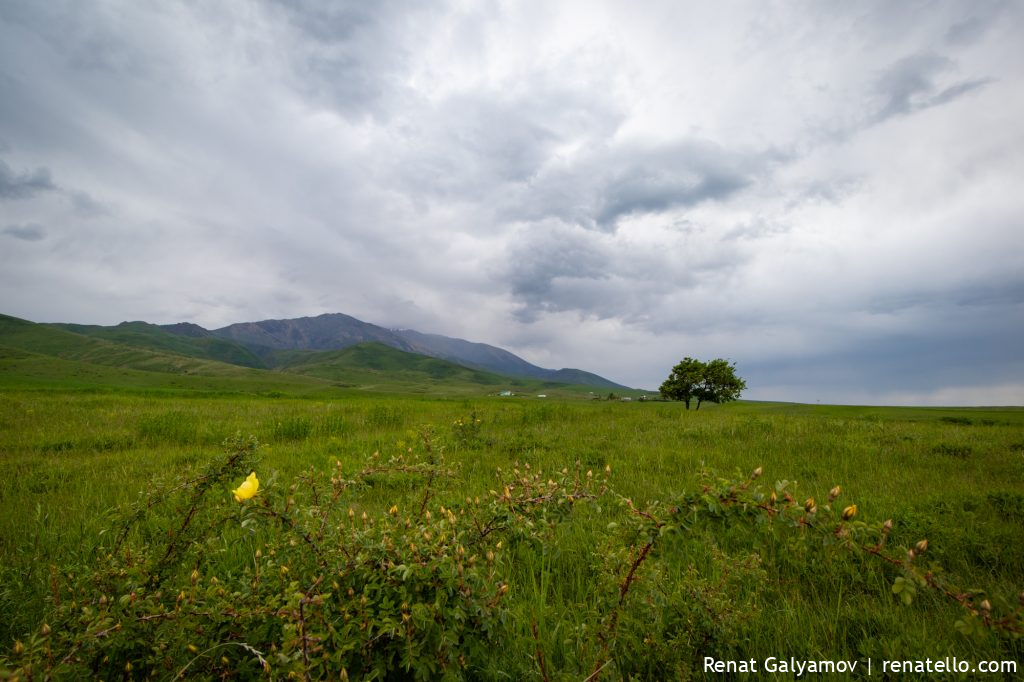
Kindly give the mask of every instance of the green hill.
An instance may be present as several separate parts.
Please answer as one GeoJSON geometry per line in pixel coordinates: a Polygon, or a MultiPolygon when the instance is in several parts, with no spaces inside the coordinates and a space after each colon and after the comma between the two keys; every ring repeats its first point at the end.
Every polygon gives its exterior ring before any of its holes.
{"type": "Polygon", "coordinates": [[[331,387],[330,383],[310,377],[266,371],[172,353],[147,350],[71,332],[53,325],[39,324],[0,314],[0,386],[19,387],[114,388],[148,390],[178,390],[248,392],[281,392],[304,393],[324,390],[331,387]]]}
{"type": "Polygon", "coordinates": [[[111,327],[76,325],[39,324],[0,314],[0,386],[89,388],[245,392],[285,392],[295,394],[343,391],[445,395],[476,395],[507,390],[522,394],[538,393],[582,395],[588,387],[501,375],[418,354],[401,351],[380,343],[365,343],[333,351],[269,350],[265,361],[232,342],[216,338],[176,336],[148,323],[134,322],[111,327]],[[263,364],[267,369],[231,363],[210,357],[215,355],[263,364]]]}
{"type": "Polygon", "coordinates": [[[53,325],[38,324],[0,314],[0,344],[35,354],[94,364],[170,374],[204,374],[214,376],[233,375],[244,369],[226,363],[203,359],[172,352],[164,352],[122,344],[65,330],[53,325]]]}
{"type": "Polygon", "coordinates": [[[306,395],[339,391],[328,382],[311,377],[237,368],[237,372],[214,374],[171,373],[100,364],[33,353],[0,344],[0,388],[11,389],[111,390],[173,392],[270,394],[306,395]]]}
{"type": "Polygon", "coordinates": [[[275,361],[280,371],[318,377],[352,386],[411,393],[435,392],[440,387],[462,393],[486,391],[491,392],[514,389],[525,392],[554,388],[580,393],[583,387],[506,376],[467,367],[444,360],[399,350],[381,343],[369,342],[334,351],[278,351],[275,361]]]}
{"type": "Polygon", "coordinates": [[[162,352],[168,352],[202,359],[213,360],[241,366],[256,368],[267,368],[266,363],[246,347],[230,340],[217,337],[211,334],[192,336],[171,333],[160,326],[140,321],[127,322],[111,327],[71,324],[57,324],[47,325],[78,334],[101,339],[132,347],[162,352]]]}

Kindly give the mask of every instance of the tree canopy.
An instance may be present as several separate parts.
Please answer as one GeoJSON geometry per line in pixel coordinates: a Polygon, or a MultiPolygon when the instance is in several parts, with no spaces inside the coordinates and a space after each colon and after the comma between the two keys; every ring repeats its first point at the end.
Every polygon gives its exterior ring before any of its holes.
{"type": "Polygon", "coordinates": [[[745,381],[736,375],[735,364],[719,358],[706,363],[687,356],[672,369],[671,373],[659,389],[663,396],[670,399],[683,401],[689,410],[692,400],[696,399],[696,407],[698,411],[702,402],[722,403],[738,399],[741,393],[746,387],[745,381]]]}

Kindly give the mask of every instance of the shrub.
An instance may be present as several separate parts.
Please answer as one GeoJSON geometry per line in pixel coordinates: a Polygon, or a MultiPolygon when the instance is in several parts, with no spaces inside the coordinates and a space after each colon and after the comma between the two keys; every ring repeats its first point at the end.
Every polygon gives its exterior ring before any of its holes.
{"type": "MultiPolygon", "coordinates": [[[[491,675],[495,652],[510,648],[527,652],[529,668],[515,672],[550,679],[545,646],[536,623],[515,622],[509,604],[514,565],[505,552],[559,555],[555,535],[587,509],[590,524],[602,513],[613,519],[587,548],[591,559],[578,608],[585,614],[573,637],[576,659],[555,661],[569,673],[595,680],[603,674],[643,678],[692,675],[703,654],[739,651],[746,626],[756,612],[765,573],[757,551],[711,548],[709,555],[687,557],[684,540],[734,527],[753,527],[810,571],[850,553],[874,561],[891,577],[892,595],[907,605],[925,591],[962,607],[958,629],[967,636],[988,631],[1014,638],[1024,634],[1024,606],[993,605],[985,595],[948,584],[930,560],[925,538],[907,547],[889,547],[893,523],[861,520],[856,504],[840,504],[838,485],[820,499],[801,499],[786,480],[769,486],[757,483],[762,471],[724,478],[705,470],[696,489],[642,506],[614,494],[608,486],[609,468],[596,474],[578,465],[548,477],[525,463],[497,473],[495,489],[455,505],[434,503],[433,487],[452,475],[424,432],[425,458],[406,448],[386,459],[375,453],[360,470],[346,473],[340,463],[326,473],[311,469],[286,486],[271,473],[239,486],[257,466],[257,444],[254,438],[230,438],[223,456],[195,478],[155,486],[124,512],[88,566],[53,574],[47,620],[0,658],[0,675],[30,678],[256,678],[466,679],[491,675]],[[380,508],[364,497],[369,481],[391,476],[422,481],[419,499],[380,508]]],[[[999,498],[998,505],[1016,512],[1020,499],[999,498]]]]}

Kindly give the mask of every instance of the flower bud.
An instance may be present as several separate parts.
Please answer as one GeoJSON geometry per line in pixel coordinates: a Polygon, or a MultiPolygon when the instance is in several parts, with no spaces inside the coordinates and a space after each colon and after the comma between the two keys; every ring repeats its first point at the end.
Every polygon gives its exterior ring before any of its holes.
{"type": "Polygon", "coordinates": [[[915,549],[909,549],[907,552],[907,561],[911,561],[915,558],[916,554],[914,550],[915,549]]]}
{"type": "Polygon", "coordinates": [[[813,497],[809,497],[805,502],[804,507],[805,511],[812,514],[812,510],[817,506],[813,497]]]}
{"type": "Polygon", "coordinates": [[[389,510],[389,514],[394,515],[398,514],[398,507],[397,505],[393,505],[389,510]]]}
{"type": "Polygon", "coordinates": [[[195,585],[198,581],[200,576],[198,570],[194,569],[191,573],[190,579],[192,584],[195,585]]]}
{"type": "Polygon", "coordinates": [[[51,634],[51,630],[50,626],[46,623],[44,623],[41,628],[41,634],[43,637],[47,637],[51,634]]]}
{"type": "Polygon", "coordinates": [[[884,522],[883,527],[883,532],[887,534],[891,531],[893,527],[893,523],[892,519],[889,519],[884,522]]]}
{"type": "Polygon", "coordinates": [[[751,480],[754,480],[760,477],[763,473],[763,469],[760,465],[752,472],[751,476],[751,480]]]}
{"type": "Polygon", "coordinates": [[[772,507],[776,504],[777,500],[777,494],[773,491],[769,497],[769,503],[772,507]]]}
{"type": "Polygon", "coordinates": [[[847,506],[842,513],[842,518],[844,521],[848,521],[855,517],[857,513],[857,504],[847,506]]]}
{"type": "Polygon", "coordinates": [[[980,603],[980,608],[987,613],[991,611],[992,606],[989,600],[985,599],[980,603]]]}
{"type": "Polygon", "coordinates": [[[130,661],[129,661],[125,663],[124,669],[126,673],[130,673],[133,669],[133,667],[130,661]]]}
{"type": "Polygon", "coordinates": [[[841,487],[837,485],[830,490],[829,495],[829,502],[831,502],[837,498],[841,493],[841,487]]]}
{"type": "Polygon", "coordinates": [[[20,640],[16,640],[13,646],[13,650],[14,654],[19,656],[24,653],[25,649],[24,644],[20,640]]]}
{"type": "Polygon", "coordinates": [[[922,553],[926,551],[928,547],[928,540],[924,539],[916,542],[915,548],[917,553],[922,553]]]}

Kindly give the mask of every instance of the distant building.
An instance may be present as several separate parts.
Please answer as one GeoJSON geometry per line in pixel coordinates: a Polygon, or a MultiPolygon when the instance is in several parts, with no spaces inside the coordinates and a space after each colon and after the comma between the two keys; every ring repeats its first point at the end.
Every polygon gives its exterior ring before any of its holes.
{"type": "Polygon", "coordinates": [[[502,397],[508,397],[512,396],[512,392],[508,390],[504,390],[506,391],[501,391],[499,395],[502,397]]]}
{"type": "Polygon", "coordinates": [[[548,396],[545,394],[539,394],[535,397],[540,398],[545,398],[548,396]]]}

